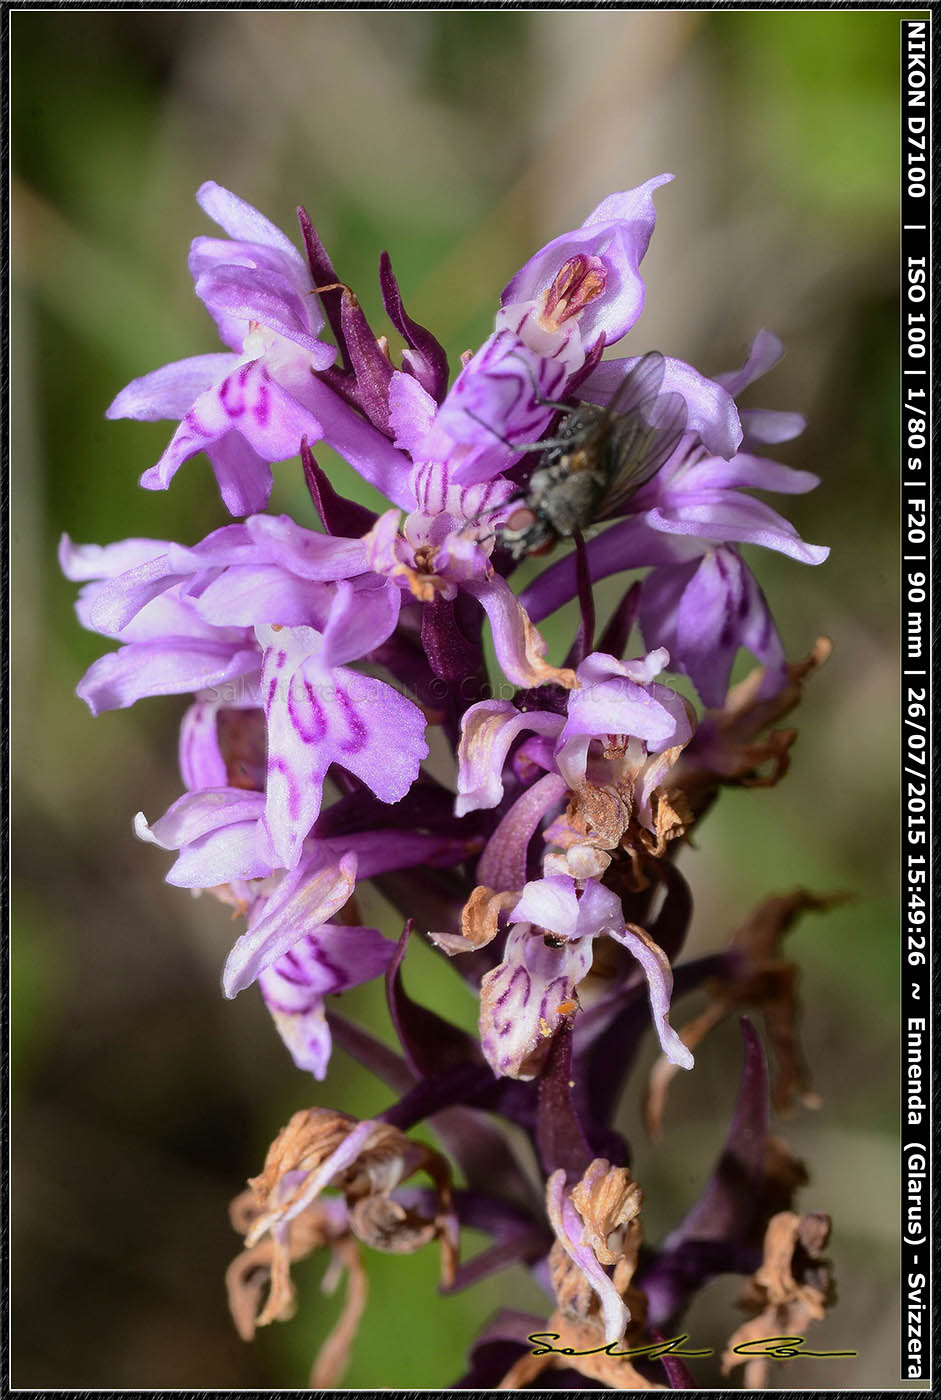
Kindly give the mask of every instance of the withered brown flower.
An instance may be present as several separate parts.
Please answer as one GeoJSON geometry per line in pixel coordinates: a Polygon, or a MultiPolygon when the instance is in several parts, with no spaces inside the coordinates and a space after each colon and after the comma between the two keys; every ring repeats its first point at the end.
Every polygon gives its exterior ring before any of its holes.
{"type": "Polygon", "coordinates": [[[549,1352],[522,1355],[502,1379],[498,1389],[515,1389],[528,1385],[547,1369],[575,1369],[585,1376],[618,1390],[665,1389],[640,1373],[629,1356],[617,1354],[642,1344],[647,1300],[632,1284],[642,1240],[639,1215],[644,1194],[627,1168],[615,1167],[603,1158],[593,1160],[575,1187],[566,1189],[562,1171],[554,1173],[547,1184],[547,1210],[557,1238],[549,1254],[550,1273],[558,1306],[547,1322],[545,1336],[558,1335],[549,1352]],[[621,1335],[612,1339],[612,1316],[621,1314],[616,1326],[621,1335]]]}
{"type": "Polygon", "coordinates": [[[331,1249],[334,1263],[324,1282],[332,1288],[345,1268],[349,1277],[345,1309],[314,1364],[312,1386],[328,1386],[343,1370],[366,1299],[367,1286],[357,1241],[389,1253],[411,1253],[436,1238],[441,1244],[443,1286],[452,1283],[457,1263],[458,1225],[452,1207],[450,1167],[440,1154],[382,1121],[363,1121],[323,1107],[296,1112],[269,1149],[263,1170],[232,1204],[233,1224],[245,1234],[245,1248],[226,1273],[230,1307],[239,1334],[249,1340],[257,1326],[292,1316],[296,1297],[290,1278],[290,1263],[325,1245],[331,1249]],[[431,1178],[435,1205],[430,1214],[393,1197],[394,1190],[420,1170],[431,1178]],[[329,1186],[335,1188],[343,1199],[320,1197],[329,1186]],[[269,1291],[264,1308],[260,1304],[266,1285],[269,1291]]]}
{"type": "Polygon", "coordinates": [[[497,892],[484,885],[479,885],[474,888],[461,912],[461,931],[460,935],[443,932],[430,932],[429,937],[440,949],[449,955],[483,947],[490,943],[497,935],[501,915],[509,912],[518,901],[520,891],[497,892]]]}
{"type": "Polygon", "coordinates": [[[803,1337],[810,1322],[822,1320],[834,1299],[833,1266],[822,1256],[830,1235],[830,1217],[819,1213],[800,1215],[786,1210],[772,1217],[765,1233],[763,1262],[747,1283],[739,1304],[752,1316],[732,1333],[722,1360],[722,1373],[727,1376],[738,1365],[745,1364],[744,1381],[746,1388],[759,1389],[766,1386],[771,1360],[766,1356],[747,1357],[736,1353],[735,1348],[764,1338],[803,1337]]]}
{"type": "MultiPolygon", "coordinates": [[[[343,1272],[347,1272],[347,1291],[341,1314],[314,1361],[310,1381],[311,1388],[326,1388],[338,1381],[346,1367],[368,1296],[368,1279],[360,1257],[360,1248],[349,1230],[345,1203],[333,1199],[313,1202],[283,1227],[270,1230],[266,1236],[234,1258],[225,1275],[229,1306],[238,1334],[246,1341],[252,1341],[257,1327],[289,1319],[295,1312],[296,1294],[290,1275],[290,1265],[321,1247],[329,1247],[333,1258],[321,1285],[325,1293],[334,1290],[343,1272]],[[261,1305],[267,1287],[267,1301],[261,1305]]],[[[230,1206],[231,1221],[238,1232],[248,1234],[257,1219],[260,1210],[254,1191],[250,1189],[237,1196],[230,1206]]]]}
{"type": "Polygon", "coordinates": [[[713,802],[721,785],[773,786],[784,776],[790,763],[789,753],[797,736],[797,729],[769,730],[770,726],[793,710],[802,698],[804,681],[828,660],[833,646],[828,638],[819,636],[811,653],[803,661],[788,664],[788,682],[771,698],[759,698],[765,672],[763,667],[754,668],[741,682],[729,689],[723,708],[707,711],[701,720],[693,743],[685,749],[676,769],[674,783],[684,794],[697,820],[713,802]]]}

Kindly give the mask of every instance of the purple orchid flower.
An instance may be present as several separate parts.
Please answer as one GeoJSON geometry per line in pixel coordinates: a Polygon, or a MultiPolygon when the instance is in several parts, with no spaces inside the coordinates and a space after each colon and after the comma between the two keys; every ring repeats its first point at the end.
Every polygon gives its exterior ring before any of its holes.
{"type": "MultiPolygon", "coordinates": [[[[566,712],[517,709],[510,701],[480,701],[465,713],[459,750],[457,814],[494,807],[503,799],[508,754],[521,733],[529,731],[538,736],[520,748],[514,760],[517,778],[523,771],[529,780],[492,833],[478,866],[478,878],[496,890],[519,889],[525,879],[529,843],[542,821],[561,805],[568,791],[580,789],[587,780],[603,785],[613,780],[630,781],[636,819],[653,830],[651,795],[678,752],[693,735],[687,706],[674,691],[654,679],[670,658],[662,648],[643,658],[622,662],[602,653],[593,653],[577,667],[578,688],[569,693],[566,712]]],[[[574,843],[561,856],[545,855],[545,870],[579,876],[600,875],[611,859],[604,852],[574,843]]],[[[553,838],[552,827],[543,833],[547,842],[553,838]]]]}
{"type": "Polygon", "coordinates": [[[295,891],[304,891],[310,878],[328,865],[338,870],[351,853],[358,858],[362,879],[418,865],[447,865],[466,858],[475,847],[466,837],[381,827],[381,805],[374,801],[362,819],[370,824],[338,836],[311,836],[304,844],[300,862],[286,875],[271,847],[264,820],[265,794],[259,791],[225,787],[188,792],[173,803],[164,815],[151,824],[138,812],[133,825],[138,838],[179,854],[165,879],[171,884],[199,891],[209,889],[250,917],[252,938],[242,947],[263,947],[263,967],[271,961],[265,937],[258,935],[257,926],[261,918],[274,929],[284,922],[287,932],[277,936],[290,938],[290,927],[304,922],[312,911],[306,894],[283,920],[273,917],[295,891]]]}
{"type": "Polygon", "coordinates": [[[396,944],[371,927],[341,925],[336,920],[354,892],[357,880],[416,866],[450,865],[467,852],[467,843],[448,837],[378,828],[333,840],[309,840],[301,863],[293,870],[258,883],[250,910],[248,928],[231,950],[223,974],[223,991],[230,999],[256,980],[277,1028],[296,1065],[324,1079],[331,1051],[331,1038],[326,1019],[325,997],[384,975],[394,956],[396,944]]]}
{"type": "MultiPolygon", "coordinates": [[[[821,564],[830,550],[805,543],[791,524],[768,505],[742,492],[749,488],[797,494],[814,489],[819,478],[745,451],[728,456],[729,434],[715,436],[722,419],[722,399],[715,399],[711,420],[704,412],[711,389],[722,395],[736,393],[776,362],[782,352],[779,340],[761,331],[741,371],[720,376],[715,383],[703,380],[697,392],[686,394],[687,404],[701,411],[690,420],[693,431],[659,472],[630,499],[626,516],[588,542],[585,556],[592,581],[628,569],[653,566],[641,591],[640,619],[646,645],[668,647],[675,671],[691,676],[706,704],[721,704],[736,653],[744,645],[765,665],[764,694],[772,694],[784,684],[786,671],[781,642],[762,592],[735,545],[756,543],[808,564],[821,564]]],[[[521,594],[521,603],[536,623],[572,596],[577,586],[574,560],[570,555],[551,566],[521,594]]],[[[756,410],[748,421],[749,445],[794,437],[804,425],[799,415],[756,410]]],[[[602,400],[633,361],[606,362],[586,384],[586,390],[602,400]]],[[[665,382],[682,393],[686,367],[668,361],[665,382]]]]}
{"type": "Polygon", "coordinates": [[[765,667],[758,698],[766,698],[778,692],[787,681],[787,663],[782,643],[764,595],[751,572],[735,548],[720,545],[688,563],[653,568],[644,580],[640,593],[639,622],[647,645],[666,645],[673,660],[673,669],[690,677],[706,707],[720,707],[725,698],[734,661],[740,647],[746,647],[765,667]]]}
{"type": "MultiPolygon", "coordinates": [[[[395,630],[399,607],[399,589],[372,575],[361,575],[356,585],[341,575],[364,568],[364,546],[302,530],[285,518],[256,517],[242,525],[226,527],[190,550],[153,541],[154,557],[119,575],[113,572],[129,551],[116,549],[98,566],[112,570],[111,577],[87,584],[79,605],[85,624],[127,643],[92,666],[78,689],[94,711],[128,705],[145,695],[202,691],[243,676],[243,701],[264,707],[268,729],[266,825],[278,864],[292,866],[319,811],[323,781],[330,763],[337,762],[369,784],[383,802],[397,802],[409,788],[427,751],[424,715],[418,707],[385,682],[347,670],[347,665],[379,646],[395,630]]],[[[65,543],[62,554],[67,570],[94,565],[74,562],[74,548],[65,543]]]]}
{"type": "Polygon", "coordinates": [[[461,589],[475,598],[489,618],[497,658],[505,675],[518,686],[534,686],[551,680],[566,687],[575,681],[570,670],[551,667],[544,661],[546,645],[533,627],[508,584],[490,565],[497,527],[506,516],[516,488],[501,476],[468,486],[459,484],[447,463],[422,456],[432,435],[437,404],[413,377],[398,372],[393,375],[390,387],[390,422],[396,434],[396,443],[414,458],[406,499],[409,512],[401,525],[397,511],[384,512],[364,538],[369,565],[377,572],[397,584],[408,601],[415,599],[426,604],[439,600],[453,602],[461,589]]]}
{"type": "Polygon", "coordinates": [[[554,239],[530,259],[505,287],[496,326],[511,325],[520,333],[519,318],[549,334],[575,336],[584,348],[601,338],[606,346],[620,340],[637,321],[644,305],[644,285],[638,270],[653,233],[656,217],[652,196],[654,190],[674,179],[672,175],[660,174],[634,189],[607,196],[586,218],[580,228],[554,239]]]}
{"type": "Polygon", "coordinates": [[[273,883],[261,885],[249,912],[248,928],[231,949],[223,974],[223,989],[227,997],[234,997],[274,964],[304,936],[317,936],[319,928],[340,912],[354,891],[357,880],[373,878],[389,871],[425,865],[451,864],[467,852],[467,843],[453,838],[377,827],[337,838],[312,838],[305,846],[302,859],[293,869],[279,875],[273,883]]]}
{"type": "Polygon", "coordinates": [[[159,462],[141,476],[141,485],[151,490],[166,489],[181,464],[203,450],[209,456],[226,508],[237,517],[259,511],[267,504],[273,481],[270,464],[296,456],[303,437],[313,443],[326,436],[369,479],[384,488],[403,472],[401,460],[386,438],[314,377],[333,363],[336,349],[318,338],[324,324],[307,264],[288,238],[254,208],[214,182],[206,182],[196,194],[200,206],[229,235],[227,239],[197,237],[191,246],[190,265],[196,292],[212,315],[230,352],[201,355],[173,363],[133,381],[119,393],[107,411],[108,418],[181,419],[180,424],[159,462]]]}
{"type": "Polygon", "coordinates": [[[640,964],[646,978],[654,1023],[663,1052],[672,1063],[691,1069],[694,1060],[668,1022],[672,975],[667,957],[639,927],[626,925],[618,896],[594,879],[584,881],[580,894],[572,876],[554,875],[526,883],[519,901],[510,913],[511,927],[501,963],[481,983],[481,1045],[494,1073],[526,1079],[537,1073],[539,1052],[563,1021],[578,1007],[577,988],[591,970],[594,938],[605,934],[625,946],[640,964]]]}
{"type": "MultiPolygon", "coordinates": [[[[558,403],[571,393],[591,352],[620,339],[639,319],[645,288],[638,269],[656,224],[651,192],[673,178],[663,174],[630,191],[609,196],[589,215],[579,229],[554,240],[533,257],[505,288],[494,334],[465,365],[441,407],[423,447],[426,456],[447,456],[454,465],[454,479],[465,484],[483,481],[508,468],[543,433],[558,403]]],[[[742,432],[731,392],[679,360],[667,360],[663,390],[681,393],[687,404],[689,424],[713,450],[729,458],[741,442],[742,432]]],[[[593,370],[578,391],[586,398],[604,404],[636,360],[605,362],[593,370]]]]}
{"type": "MultiPolygon", "coordinates": [[[[387,254],[379,262],[383,306],[406,347],[397,366],[299,208],[303,252],[256,210],[211,181],[197,199],[226,235],[193,241],[189,270],[226,350],[170,364],[126,386],[108,415],[180,421],[167,450],[141,484],[164,490],[182,463],[205,449],[229,512],[242,517],[191,546],[137,537],[101,548],[61,542],[62,570],[80,584],[79,620],[118,645],[91,667],[77,689],[95,714],[156,694],[190,695],[178,742],[184,793],[157,819],[135,818],[137,836],[173,854],[167,883],[222,900],[247,922],[225,958],[221,989],[230,999],[255,983],[296,1066],[323,1080],[335,1040],[394,1090],[396,1101],[367,1123],[323,1107],[293,1114],[241,1202],[240,1329],[286,1315],[293,1297],[288,1263],[325,1239],[359,1279],[358,1242],[400,1254],[439,1239],[447,1291],[523,1262],[556,1299],[551,1335],[571,1337],[564,1360],[527,1350],[541,1319],[516,1315],[494,1335],[487,1382],[610,1385],[660,1374],[601,1354],[609,1343],[655,1340],[708,1276],[757,1261],[755,1191],[783,1200],[759,1115],[760,1049],[746,1032],[746,1087],[729,1144],[748,1172],[723,1173],[657,1251],[641,1247],[641,1190],[626,1170],[631,1148],[613,1118],[619,1094],[650,1024],[670,1065],[691,1069],[691,1051],[670,1024],[671,1001],[727,969],[733,952],[676,964],[693,918],[691,891],[671,857],[716,794],[690,762],[693,708],[660,678],[665,668],[689,676],[706,706],[705,729],[729,721],[737,743],[792,702],[807,667],[788,667],[769,607],[739,548],[755,543],[811,564],[827,556],[749,491],[807,492],[818,480],[760,455],[803,429],[800,415],[736,407],[736,396],[781,357],[780,341],[761,331],[741,368],[710,379],[676,358],[600,359],[639,319],[646,294],[640,268],[655,226],[654,194],[670,175],[605,198],[578,228],[546,244],[505,286],[492,333],[448,388],[447,356],[435,337],[406,314],[387,254]],[[510,586],[512,514],[537,496],[529,468],[574,470],[576,421],[561,416],[579,401],[613,406],[604,426],[641,427],[640,404],[667,394],[675,431],[598,514],[617,519],[518,593],[510,586]],[[462,1029],[412,995],[407,949],[425,933],[479,996],[478,1036],[462,1029]],[[298,454],[324,533],[265,512],[275,463],[298,454]],[[335,1011],[329,998],[381,976],[400,1052],[335,1011]],[[339,495],[310,451],[325,440],[390,503],[377,514],[339,495]],[[575,599],[582,618],[564,664],[552,665],[535,623],[575,599]],[[361,921],[354,895],[367,879],[404,915],[399,942],[361,921]],[[593,578],[643,568],[596,643],[593,578]],[[725,694],[740,646],[761,661],[764,674],[741,689],[756,715],[741,724],[725,694]],[[404,1135],[429,1117],[465,1182],[455,1195],[446,1159],[404,1135]],[[458,1222],[490,1234],[494,1242],[457,1268],[458,1222]],[[324,1212],[317,1198],[330,1185],[344,1193],[341,1212],[324,1212]],[[498,1123],[502,1116],[525,1138],[526,1162],[498,1123]],[[648,652],[623,660],[636,621],[648,652]],[[271,1295],[259,1314],[257,1282],[268,1274],[271,1295]],[[485,614],[498,667],[485,660],[485,614]],[[435,1189],[403,1184],[422,1169],[435,1189]]],[[[339,1350],[319,1377],[338,1375],[364,1299],[351,1297],[339,1350]]],[[[691,1380],[674,1361],[663,1369],[674,1388],[691,1380]]]]}
{"type": "Polygon", "coordinates": [[[641,738],[651,753],[687,743],[692,733],[687,709],[674,691],[653,681],[670,659],[662,648],[636,660],[624,662],[597,652],[588,657],[575,670],[580,686],[568,696],[568,712],[519,710],[509,701],[483,701],[469,708],[465,716],[459,755],[457,814],[497,805],[503,794],[503,769],[512,742],[526,729],[556,740],[551,759],[571,787],[584,782],[590,741],[612,734],[641,738]]]}
{"type": "Polygon", "coordinates": [[[356,879],[421,865],[449,865],[467,854],[467,840],[378,827],[337,838],[312,838],[305,843],[303,859],[291,873],[279,870],[264,823],[265,797],[263,792],[222,787],[188,792],[151,826],[140,812],[134,822],[139,838],[180,854],[166,877],[169,883],[196,891],[209,890],[249,918],[249,927],[230,953],[223,979],[225,994],[231,997],[257,979],[276,1026],[297,1065],[323,1079],[329,1059],[331,1042],[323,998],[385,974],[396,945],[374,928],[339,925],[335,919],[354,891],[356,879]]]}

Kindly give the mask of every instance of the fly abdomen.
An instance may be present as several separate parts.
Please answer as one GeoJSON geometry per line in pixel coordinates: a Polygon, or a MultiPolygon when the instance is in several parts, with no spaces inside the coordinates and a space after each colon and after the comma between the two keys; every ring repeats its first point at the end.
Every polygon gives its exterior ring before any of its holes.
{"type": "Polygon", "coordinates": [[[604,490],[605,480],[601,474],[594,471],[582,470],[569,475],[548,490],[542,501],[542,508],[551,526],[558,536],[569,537],[577,530],[583,530],[593,523],[597,504],[604,490]]]}

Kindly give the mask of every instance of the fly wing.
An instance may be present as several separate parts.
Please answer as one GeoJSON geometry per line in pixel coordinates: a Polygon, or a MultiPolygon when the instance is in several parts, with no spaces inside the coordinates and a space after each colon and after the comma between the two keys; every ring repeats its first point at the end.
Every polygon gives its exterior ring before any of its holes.
{"type": "Polygon", "coordinates": [[[622,510],[635,492],[655,475],[677,448],[687,427],[687,407],[682,395],[672,392],[649,398],[626,413],[621,410],[611,433],[609,451],[617,465],[595,512],[596,520],[608,519],[622,510]]]}
{"type": "Polygon", "coordinates": [[[627,414],[657,396],[660,390],[665,370],[664,356],[659,351],[652,351],[645,354],[622,379],[613,392],[607,406],[610,413],[627,414]]]}
{"type": "MultiPolygon", "coordinates": [[[[590,403],[582,405],[571,414],[570,421],[590,409],[594,422],[577,434],[577,446],[581,449],[580,456],[586,464],[591,462],[593,454],[612,449],[615,460],[620,460],[621,455],[614,443],[617,438],[630,436],[631,420],[634,414],[656,399],[664,373],[664,356],[655,350],[644,355],[623,378],[614,390],[608,404],[599,406],[590,403]]],[[[540,446],[571,446],[576,445],[572,439],[559,436],[558,440],[543,442],[540,446]]]]}

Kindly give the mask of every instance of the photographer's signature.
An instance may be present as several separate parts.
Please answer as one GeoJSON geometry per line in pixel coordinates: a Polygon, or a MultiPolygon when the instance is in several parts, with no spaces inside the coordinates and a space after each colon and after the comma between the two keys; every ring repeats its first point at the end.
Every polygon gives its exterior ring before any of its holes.
{"type": "MultiPolygon", "coordinates": [[[[687,1358],[700,1358],[715,1355],[713,1348],[684,1348],[689,1339],[688,1334],[619,1351],[614,1343],[582,1350],[566,1346],[559,1347],[551,1344],[560,1340],[560,1334],[553,1332],[534,1332],[527,1337],[533,1345],[532,1356],[541,1356],[551,1352],[567,1356],[605,1355],[617,1358],[643,1358],[655,1360],[665,1355],[687,1358]]],[[[730,1349],[733,1355],[750,1358],[759,1357],[782,1361],[799,1357],[810,1358],[832,1358],[857,1356],[857,1351],[816,1351],[804,1349],[805,1339],[798,1336],[772,1336],[739,1343],[730,1349]]]]}

